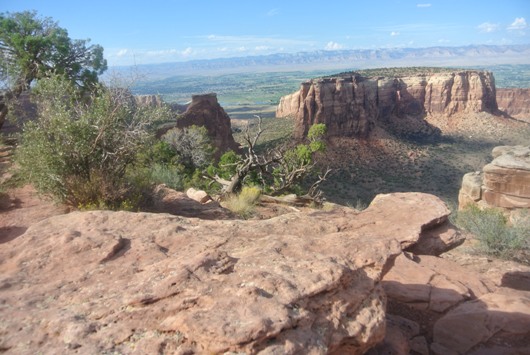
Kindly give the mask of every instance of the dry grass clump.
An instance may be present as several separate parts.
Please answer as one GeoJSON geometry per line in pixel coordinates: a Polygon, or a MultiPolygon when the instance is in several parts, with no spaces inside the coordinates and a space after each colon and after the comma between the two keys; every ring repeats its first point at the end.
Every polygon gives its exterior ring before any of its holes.
{"type": "Polygon", "coordinates": [[[223,202],[223,206],[228,209],[242,217],[247,218],[251,217],[254,213],[256,204],[259,200],[261,195],[261,191],[258,187],[254,186],[250,187],[245,185],[239,194],[232,194],[223,202]]]}

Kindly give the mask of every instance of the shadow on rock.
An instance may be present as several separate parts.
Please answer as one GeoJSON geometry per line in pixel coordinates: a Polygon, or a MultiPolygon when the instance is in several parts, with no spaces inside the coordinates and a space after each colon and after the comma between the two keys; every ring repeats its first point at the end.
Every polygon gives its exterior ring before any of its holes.
{"type": "Polygon", "coordinates": [[[383,286],[388,297],[387,316],[387,328],[385,341],[372,350],[371,355],[395,353],[444,354],[478,354],[491,353],[499,354],[530,353],[530,292],[527,292],[529,273],[525,272],[506,273],[501,287],[497,287],[481,275],[466,270],[447,260],[430,256],[420,256],[412,260],[402,255],[396,259],[395,267],[384,277],[383,286]]]}
{"type": "Polygon", "coordinates": [[[530,272],[514,271],[516,272],[509,272],[504,274],[501,282],[501,286],[518,290],[526,291],[530,291],[530,272]]]}
{"type": "Polygon", "coordinates": [[[13,240],[23,234],[24,234],[27,229],[27,227],[12,226],[8,226],[6,227],[0,227],[0,244],[9,242],[9,241],[13,240]]]}

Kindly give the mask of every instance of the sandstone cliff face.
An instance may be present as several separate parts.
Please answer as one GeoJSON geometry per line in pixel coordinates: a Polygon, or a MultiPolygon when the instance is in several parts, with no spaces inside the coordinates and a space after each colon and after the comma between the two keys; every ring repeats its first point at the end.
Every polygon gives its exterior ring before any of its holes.
{"type": "Polygon", "coordinates": [[[463,178],[462,187],[459,193],[459,207],[462,208],[471,203],[475,203],[484,207],[497,207],[504,208],[509,210],[521,208],[530,208],[530,146],[501,146],[493,149],[492,154],[494,158],[492,162],[484,166],[481,172],[468,173],[463,178]]]}
{"type": "Polygon", "coordinates": [[[407,125],[406,130],[412,133],[430,130],[423,118],[427,115],[444,115],[449,116],[459,113],[488,111],[497,112],[495,83],[492,73],[483,71],[461,71],[451,73],[433,74],[399,77],[374,77],[366,78],[354,73],[334,78],[316,79],[303,83],[299,91],[281,98],[276,114],[277,117],[293,117],[296,121],[295,137],[303,137],[313,123],[325,123],[328,127],[328,134],[338,136],[355,136],[364,137],[369,135],[375,125],[386,124],[392,126],[407,125]]]}
{"type": "Polygon", "coordinates": [[[140,106],[156,107],[160,107],[165,105],[169,106],[173,112],[180,113],[185,112],[188,106],[176,103],[171,103],[169,104],[164,102],[160,96],[161,95],[134,95],[134,99],[136,104],[140,106]]]}
{"type": "Polygon", "coordinates": [[[524,120],[530,123],[530,88],[517,88],[511,89],[503,88],[501,89],[497,89],[497,102],[500,110],[513,117],[519,118],[524,120]]]}

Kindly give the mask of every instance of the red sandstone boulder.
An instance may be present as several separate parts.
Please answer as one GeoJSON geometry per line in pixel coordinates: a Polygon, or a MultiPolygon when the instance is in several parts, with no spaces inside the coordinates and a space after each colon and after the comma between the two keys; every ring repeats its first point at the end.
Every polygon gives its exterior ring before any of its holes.
{"type": "Polygon", "coordinates": [[[176,128],[182,128],[194,125],[199,126],[204,126],[207,130],[212,143],[216,149],[215,155],[218,159],[225,151],[230,150],[238,151],[239,146],[235,141],[232,135],[231,122],[229,116],[219,104],[215,93],[200,95],[193,95],[191,104],[187,108],[185,112],[177,119],[176,128]]]}
{"type": "Polygon", "coordinates": [[[7,353],[55,353],[67,351],[82,353],[263,353],[362,354],[383,340],[385,333],[385,297],[380,281],[401,251],[401,245],[414,245],[425,228],[436,225],[447,216],[446,206],[436,197],[424,194],[391,194],[379,198],[364,213],[346,209],[287,214],[268,220],[206,220],[159,214],[100,211],[78,212],[47,219],[30,227],[25,234],[3,245],[0,251],[0,290],[2,297],[2,322],[0,347],[7,353]],[[410,209],[410,216],[406,218],[405,208],[395,209],[398,202],[410,209]]]}
{"type": "Polygon", "coordinates": [[[477,203],[485,207],[498,207],[510,210],[530,207],[530,147],[526,146],[502,146],[493,148],[492,154],[494,158],[492,162],[484,166],[482,173],[469,173],[464,176],[461,189],[459,193],[459,207],[461,208],[470,203],[477,203]]]}
{"type": "Polygon", "coordinates": [[[486,294],[472,301],[463,303],[443,316],[434,326],[433,343],[431,348],[436,355],[456,354],[466,354],[470,353],[477,354],[530,354],[530,292],[502,289],[495,293],[486,294]]]}

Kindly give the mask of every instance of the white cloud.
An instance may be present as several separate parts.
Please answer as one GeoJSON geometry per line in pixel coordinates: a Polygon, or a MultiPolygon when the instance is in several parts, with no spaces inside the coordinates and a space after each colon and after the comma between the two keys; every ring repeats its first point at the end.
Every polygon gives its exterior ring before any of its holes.
{"type": "Polygon", "coordinates": [[[527,28],[528,26],[526,22],[525,18],[521,17],[517,18],[516,18],[513,23],[509,26],[508,25],[507,29],[512,31],[514,30],[518,30],[521,31],[527,28]]]}
{"type": "Polygon", "coordinates": [[[477,28],[480,32],[485,33],[491,33],[496,31],[500,28],[499,24],[492,23],[488,22],[485,22],[477,26],[477,28]]]}
{"type": "Polygon", "coordinates": [[[116,54],[117,57],[122,57],[129,53],[129,50],[127,49],[120,49],[116,54]]]}
{"type": "Polygon", "coordinates": [[[159,57],[163,56],[170,55],[178,53],[179,52],[175,49],[170,49],[166,50],[162,50],[150,51],[146,51],[145,54],[149,56],[159,57]]]}
{"type": "Polygon", "coordinates": [[[264,51],[270,49],[270,47],[262,45],[258,46],[256,46],[255,49],[257,51],[264,51]]]}
{"type": "Polygon", "coordinates": [[[343,48],[343,46],[341,44],[331,41],[327,43],[325,47],[326,50],[338,50],[343,48]]]}
{"type": "Polygon", "coordinates": [[[418,6],[416,7],[421,8],[428,8],[432,6],[432,4],[428,3],[421,3],[416,5],[418,6]]]}
{"type": "Polygon", "coordinates": [[[192,55],[194,51],[193,50],[191,47],[188,47],[180,53],[184,56],[188,56],[192,55]]]}
{"type": "Polygon", "coordinates": [[[390,36],[394,36],[392,37],[400,35],[400,33],[396,31],[392,31],[390,34],[390,36]]]}

